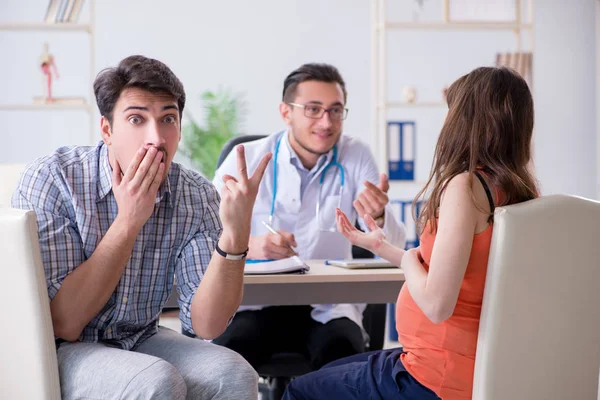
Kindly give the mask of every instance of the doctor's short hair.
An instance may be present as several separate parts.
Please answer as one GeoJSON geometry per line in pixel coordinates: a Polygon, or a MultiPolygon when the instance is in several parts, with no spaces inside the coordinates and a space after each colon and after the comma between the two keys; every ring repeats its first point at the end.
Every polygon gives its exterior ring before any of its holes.
{"type": "Polygon", "coordinates": [[[112,124],[114,107],[122,92],[129,88],[138,88],[154,94],[164,94],[172,96],[173,100],[177,102],[179,114],[181,120],[186,98],[183,85],[168,66],[160,61],[139,55],[133,55],[122,60],[116,67],[106,68],[97,75],[93,85],[95,97],[101,115],[108,119],[109,123],[112,124]]]}
{"type": "Polygon", "coordinates": [[[344,104],[347,99],[347,94],[344,81],[337,68],[329,64],[321,63],[307,63],[293,71],[285,78],[282,97],[282,102],[293,102],[296,96],[297,86],[301,83],[307,81],[318,81],[328,83],[336,83],[340,85],[344,96],[344,104]]]}

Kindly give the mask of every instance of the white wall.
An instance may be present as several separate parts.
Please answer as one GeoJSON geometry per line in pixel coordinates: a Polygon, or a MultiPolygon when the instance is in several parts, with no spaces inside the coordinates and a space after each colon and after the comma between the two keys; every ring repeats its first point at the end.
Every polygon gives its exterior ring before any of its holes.
{"type": "MultiPolygon", "coordinates": [[[[366,0],[264,0],[252,2],[240,0],[198,1],[96,0],[96,72],[131,54],[137,53],[161,59],[171,67],[184,83],[189,100],[186,107],[197,117],[201,115],[199,93],[223,85],[244,93],[248,111],[243,133],[268,133],[283,128],[277,110],[283,80],[290,71],[306,61],[330,62],[338,67],[347,81],[350,113],[345,125],[345,132],[372,144],[370,90],[370,2],[366,0]]],[[[595,0],[561,1],[557,0],[536,1],[535,12],[534,94],[536,103],[536,131],[535,148],[537,169],[544,193],[564,192],[594,197],[596,193],[595,76],[595,0]]],[[[398,101],[403,85],[418,86],[420,100],[437,99],[442,87],[476,66],[493,63],[495,52],[515,49],[512,33],[493,32],[484,34],[422,32],[390,33],[389,43],[395,43],[390,55],[389,99],[398,101]]],[[[55,86],[57,95],[89,95],[88,39],[85,33],[0,32],[0,54],[7,55],[0,64],[0,103],[14,102],[25,103],[41,93],[38,59],[44,41],[49,41],[62,76],[55,86]]],[[[4,139],[0,162],[27,162],[64,144],[89,143],[88,116],[82,112],[1,112],[4,139]]],[[[426,175],[444,110],[404,110],[391,113],[389,118],[411,118],[418,121],[418,175],[426,175]]],[[[0,5],[0,22],[41,21],[49,0],[1,0],[0,5]]],[[[411,19],[416,3],[391,1],[390,10],[395,17],[411,19]]],[[[426,1],[421,19],[441,16],[440,0],[426,1]]]]}
{"type": "Polygon", "coordinates": [[[563,192],[570,193],[592,198],[596,198],[596,105],[595,90],[596,86],[595,55],[596,48],[595,27],[595,0],[579,0],[566,2],[559,0],[537,1],[538,6],[535,11],[535,19],[536,27],[534,63],[535,74],[534,87],[534,97],[536,104],[535,159],[538,176],[542,184],[543,194],[563,192]]]}
{"type": "MultiPolygon", "coordinates": [[[[283,128],[278,112],[283,80],[287,74],[303,63],[313,61],[332,63],[340,68],[350,92],[349,101],[350,115],[346,124],[347,131],[368,140],[369,118],[369,44],[370,26],[368,2],[363,0],[307,1],[262,0],[258,2],[224,0],[214,1],[171,0],[167,2],[142,0],[96,0],[97,43],[96,48],[96,71],[115,64],[128,55],[141,54],[160,59],[169,65],[184,83],[189,100],[187,106],[196,118],[202,115],[199,96],[202,91],[224,85],[244,94],[248,110],[244,133],[270,133],[283,128]]],[[[0,102],[15,101],[25,102],[41,91],[37,63],[43,40],[49,39],[63,77],[55,84],[58,95],[87,94],[88,78],[86,34],[24,33],[0,33],[0,54],[16,54],[11,62],[0,64],[0,102]],[[80,70],[85,77],[76,77],[80,70]]],[[[26,161],[33,155],[43,154],[64,143],[87,141],[87,129],[79,126],[86,121],[85,115],[76,116],[72,113],[55,118],[43,113],[1,114],[8,121],[9,133],[14,141],[10,152],[0,155],[0,162],[26,161]],[[72,116],[79,119],[71,124],[61,121],[72,116]],[[39,135],[52,137],[38,140],[39,135]],[[32,131],[37,139],[32,141],[32,131]]],[[[2,0],[0,7],[0,20],[43,19],[47,0],[2,0]]]]}
{"type": "MultiPolygon", "coordinates": [[[[600,0],[596,0],[596,36],[595,34],[596,41],[596,127],[597,133],[596,138],[597,144],[596,159],[597,167],[596,171],[597,187],[597,199],[600,199],[600,116],[600,46],[600,0]]],[[[599,391],[599,400],[600,400],[600,389],[599,391]]]]}

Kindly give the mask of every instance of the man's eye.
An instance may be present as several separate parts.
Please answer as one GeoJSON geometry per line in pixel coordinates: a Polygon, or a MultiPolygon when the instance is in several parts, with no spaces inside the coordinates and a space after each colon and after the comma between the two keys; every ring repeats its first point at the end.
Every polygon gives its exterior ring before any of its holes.
{"type": "Polygon", "coordinates": [[[319,107],[312,106],[308,106],[306,109],[308,110],[308,112],[313,113],[317,113],[321,110],[320,109],[319,107]]]}
{"type": "Polygon", "coordinates": [[[128,119],[128,121],[132,124],[137,125],[141,123],[142,121],[142,119],[138,116],[133,116],[128,119]]]}
{"type": "Polygon", "coordinates": [[[164,118],[164,122],[168,123],[169,124],[175,124],[177,121],[176,117],[169,115],[164,118]]]}

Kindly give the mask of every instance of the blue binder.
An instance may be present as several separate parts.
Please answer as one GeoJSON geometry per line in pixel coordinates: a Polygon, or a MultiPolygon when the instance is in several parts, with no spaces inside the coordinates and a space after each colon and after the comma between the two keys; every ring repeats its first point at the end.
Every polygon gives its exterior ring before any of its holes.
{"type": "MultiPolygon", "coordinates": [[[[391,200],[390,202],[397,213],[398,219],[405,225],[407,238],[405,250],[419,246],[419,240],[417,227],[412,215],[412,200],[391,200]]],[[[419,200],[416,204],[416,217],[418,218],[424,202],[419,200]]]]}
{"type": "Polygon", "coordinates": [[[416,135],[415,122],[411,121],[389,121],[387,128],[388,169],[388,175],[390,180],[414,180],[415,157],[416,147],[416,135]]]}

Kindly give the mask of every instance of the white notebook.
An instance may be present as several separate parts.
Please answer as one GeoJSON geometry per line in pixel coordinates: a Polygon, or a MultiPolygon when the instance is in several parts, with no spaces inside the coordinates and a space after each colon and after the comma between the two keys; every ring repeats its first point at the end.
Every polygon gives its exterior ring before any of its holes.
{"type": "Polygon", "coordinates": [[[248,260],[245,265],[244,274],[268,274],[291,273],[306,273],[310,268],[297,256],[287,258],[273,261],[255,262],[252,260],[248,260]]]}
{"type": "Polygon", "coordinates": [[[328,265],[332,265],[345,268],[352,269],[380,268],[396,268],[398,267],[386,260],[380,259],[367,258],[365,259],[360,259],[338,260],[327,260],[325,263],[328,265]]]}

